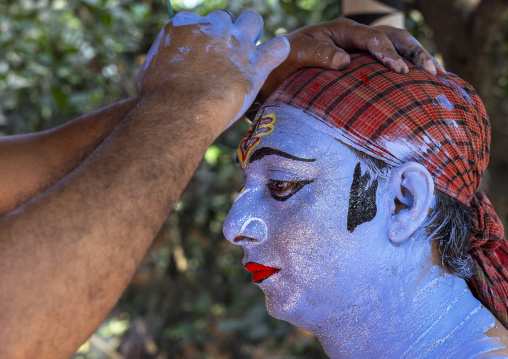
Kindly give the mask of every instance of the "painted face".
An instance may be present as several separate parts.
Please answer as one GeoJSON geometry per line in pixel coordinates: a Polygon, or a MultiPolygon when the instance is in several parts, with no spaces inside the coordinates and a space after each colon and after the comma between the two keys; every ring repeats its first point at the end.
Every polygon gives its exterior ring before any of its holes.
{"type": "Polygon", "coordinates": [[[377,210],[383,200],[377,183],[351,150],[321,130],[325,125],[302,111],[284,105],[266,109],[261,117],[251,128],[240,145],[238,152],[238,164],[244,175],[244,186],[224,222],[224,234],[229,241],[244,248],[243,263],[253,275],[253,279],[265,293],[267,308],[271,315],[309,330],[329,320],[358,320],[360,316],[369,316],[382,296],[384,283],[389,287],[389,260],[387,255],[386,222],[377,210]]]}

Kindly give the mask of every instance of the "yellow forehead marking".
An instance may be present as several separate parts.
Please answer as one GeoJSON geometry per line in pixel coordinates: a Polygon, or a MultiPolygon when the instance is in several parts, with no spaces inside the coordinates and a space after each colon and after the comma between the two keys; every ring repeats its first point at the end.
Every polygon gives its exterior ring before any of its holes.
{"type": "Polygon", "coordinates": [[[266,136],[273,132],[274,128],[274,123],[276,119],[276,114],[268,114],[256,117],[244,138],[242,140],[237,150],[239,160],[243,168],[245,168],[247,163],[248,158],[254,148],[256,148],[259,144],[262,136],[266,136]]]}

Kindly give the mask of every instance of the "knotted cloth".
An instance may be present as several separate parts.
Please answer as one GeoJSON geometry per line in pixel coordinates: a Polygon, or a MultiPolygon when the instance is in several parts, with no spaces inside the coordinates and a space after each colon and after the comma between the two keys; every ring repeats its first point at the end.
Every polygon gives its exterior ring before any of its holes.
{"type": "Polygon", "coordinates": [[[488,162],[490,146],[490,126],[484,106],[474,89],[467,83],[451,73],[432,76],[407,62],[410,72],[404,75],[395,73],[379,63],[370,54],[352,54],[351,64],[345,71],[337,71],[312,68],[301,70],[289,78],[272,94],[262,107],[284,104],[301,109],[328,125],[341,141],[392,166],[396,166],[408,161],[415,161],[425,166],[434,179],[435,188],[455,198],[469,207],[474,215],[474,225],[468,249],[474,261],[474,275],[467,281],[473,293],[508,329],[508,246],[502,225],[487,197],[477,191],[488,162]]]}

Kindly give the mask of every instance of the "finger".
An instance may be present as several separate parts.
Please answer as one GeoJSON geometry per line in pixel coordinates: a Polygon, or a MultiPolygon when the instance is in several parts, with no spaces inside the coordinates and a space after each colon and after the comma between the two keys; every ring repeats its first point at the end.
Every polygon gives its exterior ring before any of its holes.
{"type": "Polygon", "coordinates": [[[169,22],[168,24],[172,24],[174,26],[178,26],[196,24],[202,22],[203,18],[197,14],[189,12],[180,12],[174,16],[169,22]]]}
{"type": "Polygon", "coordinates": [[[442,72],[440,73],[446,74],[447,72],[443,66],[431,55],[430,55],[433,62],[438,71],[442,72]]]}
{"type": "Polygon", "coordinates": [[[406,64],[399,55],[387,35],[380,31],[365,25],[357,23],[349,19],[340,18],[327,24],[330,38],[334,41],[335,44],[345,49],[354,49],[367,50],[379,61],[392,70],[399,73],[406,73],[409,71],[406,64]]]}
{"type": "Polygon", "coordinates": [[[384,32],[392,42],[399,53],[421,69],[433,75],[437,74],[437,68],[442,68],[440,65],[436,66],[437,61],[434,60],[432,56],[428,53],[418,41],[406,31],[388,26],[377,26],[376,28],[384,32]]]}
{"type": "Polygon", "coordinates": [[[253,11],[248,10],[243,12],[238,18],[235,22],[235,25],[241,29],[241,31],[245,31],[250,38],[255,44],[259,40],[263,33],[263,24],[264,26],[263,18],[257,13],[253,11]]]}
{"type": "Polygon", "coordinates": [[[278,36],[266,43],[257,47],[259,60],[258,65],[263,74],[262,76],[268,76],[269,73],[278,66],[288,57],[290,50],[290,45],[288,40],[283,36],[278,36]]]}
{"type": "Polygon", "coordinates": [[[408,34],[404,30],[398,31],[394,31],[394,29],[389,29],[390,33],[388,35],[400,53],[421,69],[435,76],[437,72],[434,62],[432,61],[432,57],[414,37],[408,34]]]}
{"type": "Polygon", "coordinates": [[[349,55],[343,50],[334,45],[315,39],[306,35],[296,33],[288,36],[291,46],[291,57],[296,56],[297,63],[301,68],[306,67],[314,67],[334,69],[337,70],[344,69],[349,65],[350,59],[349,55]]]}
{"type": "Polygon", "coordinates": [[[216,20],[227,23],[231,23],[234,22],[234,15],[228,11],[220,9],[221,10],[216,10],[211,12],[207,15],[204,17],[209,19],[216,20]]]}
{"type": "Polygon", "coordinates": [[[223,9],[220,10],[225,12],[231,17],[231,21],[234,23],[236,20],[236,19],[235,15],[231,12],[227,10],[223,9]]]}
{"type": "Polygon", "coordinates": [[[402,59],[394,46],[387,36],[381,32],[372,29],[368,29],[366,38],[367,39],[367,50],[382,63],[387,67],[394,71],[398,73],[408,73],[409,69],[405,63],[402,59]]]}

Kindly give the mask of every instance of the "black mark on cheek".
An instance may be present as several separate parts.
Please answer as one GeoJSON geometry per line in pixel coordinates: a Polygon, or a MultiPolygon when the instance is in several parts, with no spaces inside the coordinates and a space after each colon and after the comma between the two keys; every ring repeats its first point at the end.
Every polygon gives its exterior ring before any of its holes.
{"type": "Polygon", "coordinates": [[[371,177],[368,171],[362,176],[361,173],[361,166],[359,161],[354,171],[353,181],[350,190],[349,205],[347,223],[347,230],[352,233],[356,228],[358,226],[375,218],[377,212],[376,199],[376,194],[378,183],[377,179],[373,181],[367,188],[367,186],[371,177]]]}

